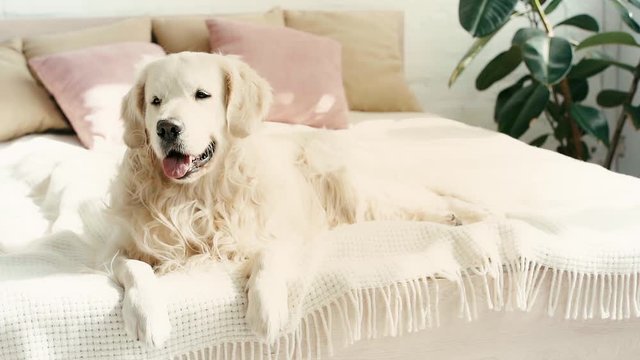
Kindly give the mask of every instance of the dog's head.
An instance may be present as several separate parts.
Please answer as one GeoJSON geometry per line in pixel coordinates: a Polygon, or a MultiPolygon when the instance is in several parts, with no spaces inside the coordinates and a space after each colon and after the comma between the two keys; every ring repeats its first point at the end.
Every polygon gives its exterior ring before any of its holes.
{"type": "Polygon", "coordinates": [[[193,181],[211,169],[216,157],[234,138],[242,138],[252,133],[268,112],[272,97],[269,84],[245,63],[234,57],[213,54],[185,52],[171,55],[149,64],[140,74],[136,84],[123,99],[122,116],[125,123],[125,143],[131,148],[151,147],[165,175],[175,182],[188,182],[193,181]]]}

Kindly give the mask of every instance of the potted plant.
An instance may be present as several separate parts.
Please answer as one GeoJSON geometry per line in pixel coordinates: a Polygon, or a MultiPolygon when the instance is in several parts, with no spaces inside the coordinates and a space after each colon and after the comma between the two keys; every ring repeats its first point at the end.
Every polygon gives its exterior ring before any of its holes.
{"type": "MultiPolygon", "coordinates": [[[[623,31],[601,32],[597,20],[588,14],[577,14],[554,24],[547,18],[563,0],[485,0],[459,0],[459,21],[463,28],[475,38],[473,44],[457,65],[450,77],[449,86],[453,84],[467,66],[490,40],[513,19],[523,17],[528,18],[530,26],[517,29],[507,49],[491,60],[477,76],[475,84],[479,91],[485,90],[514,71],[523,62],[528,70],[513,84],[501,90],[496,100],[494,116],[499,131],[518,139],[526,133],[531,122],[540,118],[546,119],[550,127],[549,132],[534,139],[530,145],[542,146],[550,136],[555,137],[559,144],[556,151],[581,160],[589,160],[591,151],[584,141],[584,136],[592,136],[607,146],[608,150],[604,166],[610,168],[626,122],[630,119],[636,129],[640,128],[640,106],[634,105],[633,101],[640,77],[640,64],[625,64],[600,49],[600,45],[640,46],[631,34],[623,31]],[[588,79],[613,66],[627,72],[632,79],[630,89],[603,89],[597,96],[598,105],[604,108],[619,107],[619,114],[612,135],[603,110],[583,103],[589,92],[588,79]],[[561,26],[574,26],[592,33],[582,39],[569,39],[556,34],[555,29],[561,26]]],[[[633,17],[632,8],[640,9],[640,0],[609,0],[610,4],[616,8],[629,30],[640,34],[640,25],[633,17]]]]}

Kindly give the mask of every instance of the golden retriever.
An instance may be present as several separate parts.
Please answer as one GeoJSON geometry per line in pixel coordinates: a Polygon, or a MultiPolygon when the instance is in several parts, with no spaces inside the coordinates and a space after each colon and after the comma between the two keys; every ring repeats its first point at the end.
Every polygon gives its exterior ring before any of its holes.
{"type": "Polygon", "coordinates": [[[156,275],[172,271],[196,260],[235,261],[246,263],[248,304],[246,319],[251,329],[266,341],[275,341],[288,319],[287,284],[298,276],[309,274],[319,255],[312,249],[319,234],[337,225],[380,219],[426,220],[455,225],[472,211],[459,201],[437,195],[423,186],[384,180],[382,176],[363,170],[363,163],[350,155],[353,145],[348,131],[315,130],[269,134],[260,129],[271,104],[271,91],[268,83],[238,58],[206,53],[179,53],[157,60],[146,67],[124,100],[122,115],[125,122],[125,141],[128,148],[112,191],[112,210],[121,220],[121,230],[116,234],[119,254],[114,263],[114,275],[125,290],[123,309],[126,330],[129,336],[159,347],[168,339],[171,329],[165,303],[156,293],[156,275]]]}

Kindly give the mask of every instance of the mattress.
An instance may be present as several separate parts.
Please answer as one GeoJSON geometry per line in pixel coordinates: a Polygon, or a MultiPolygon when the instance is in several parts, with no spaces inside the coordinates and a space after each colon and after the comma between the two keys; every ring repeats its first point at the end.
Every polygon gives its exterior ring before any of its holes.
{"type": "Polygon", "coordinates": [[[364,121],[373,120],[397,120],[417,118],[422,118],[437,117],[437,115],[427,113],[413,112],[371,112],[353,111],[349,111],[349,121],[351,125],[355,125],[364,121]]]}
{"type": "MultiPolygon", "coordinates": [[[[432,278],[430,286],[439,288],[439,305],[432,328],[410,333],[397,333],[393,336],[353,342],[353,336],[345,328],[334,326],[330,336],[313,345],[321,350],[319,357],[331,355],[337,359],[634,359],[640,354],[640,320],[634,318],[618,321],[591,319],[587,321],[571,319],[567,320],[561,311],[549,317],[549,308],[540,301],[528,312],[490,310],[486,299],[479,297],[477,301],[478,316],[472,321],[461,315],[459,285],[442,278],[432,278]]],[[[110,349],[121,358],[168,358],[178,352],[150,351],[125,337],[118,306],[122,291],[104,276],[96,273],[80,273],[73,268],[48,267],[41,254],[27,257],[0,257],[0,268],[11,269],[11,261],[21,261],[20,267],[34,265],[35,277],[20,277],[7,271],[0,273],[0,285],[13,289],[14,293],[0,292],[0,302],[5,304],[0,310],[0,359],[51,359],[108,357],[110,349]],[[57,300],[71,298],[81,305],[79,309],[70,308],[67,303],[57,300]],[[31,309],[17,318],[14,309],[31,309]],[[73,315],[73,311],[82,311],[83,319],[73,315]],[[78,336],[84,332],[93,334],[89,337],[78,336]],[[70,324],[64,319],[75,319],[70,324]],[[122,334],[119,339],[112,334],[122,334]],[[72,282],[77,286],[67,287],[72,282]]],[[[85,230],[75,216],[53,220],[47,212],[59,194],[68,184],[56,184],[56,178],[48,177],[51,161],[69,160],[66,175],[80,169],[98,174],[115,165],[114,161],[124,150],[120,147],[103,149],[104,162],[96,163],[94,154],[82,148],[72,135],[30,135],[0,145],[0,183],[6,184],[18,175],[22,180],[22,187],[0,187],[0,195],[5,200],[0,219],[0,250],[14,254],[26,246],[25,239],[37,241],[58,228],[71,229],[81,235],[85,230]],[[34,199],[34,194],[42,187],[52,188],[46,198],[34,199]],[[41,165],[22,167],[21,162],[41,165]]],[[[433,121],[427,140],[444,147],[448,138],[473,139],[474,132],[467,132],[463,126],[431,115],[416,113],[351,113],[352,123],[371,127],[405,118],[427,123],[433,121]]],[[[284,350],[248,357],[250,349],[229,344],[219,348],[213,354],[183,353],[176,358],[194,359],[215,358],[243,359],[248,358],[288,358],[284,350]]],[[[193,302],[190,309],[182,309],[184,333],[196,338],[207,333],[190,329],[201,321],[206,302],[193,302]]],[[[80,177],[72,188],[75,194],[85,194],[84,200],[107,190],[110,178],[106,175],[103,182],[87,184],[80,177]]],[[[378,305],[379,314],[385,311],[384,300],[363,299],[363,307],[378,305]]],[[[419,128],[404,128],[405,136],[424,137],[419,128]]],[[[472,278],[470,286],[481,293],[484,285],[479,278],[472,278]]],[[[339,313],[327,313],[327,322],[335,324],[341,321],[339,313]]],[[[541,287],[540,298],[549,296],[549,288],[541,287]]],[[[482,171],[476,168],[456,171],[466,174],[482,171]]],[[[491,141],[492,134],[480,133],[481,140],[491,141]]],[[[209,297],[212,290],[203,290],[198,299],[209,297]]],[[[227,280],[213,276],[208,278],[213,283],[227,280]]],[[[229,304],[239,300],[230,292],[229,304]]],[[[81,253],[66,253],[81,258],[81,253]]],[[[184,344],[174,344],[175,349],[184,344]]],[[[86,208],[88,213],[96,209],[86,208]]]]}

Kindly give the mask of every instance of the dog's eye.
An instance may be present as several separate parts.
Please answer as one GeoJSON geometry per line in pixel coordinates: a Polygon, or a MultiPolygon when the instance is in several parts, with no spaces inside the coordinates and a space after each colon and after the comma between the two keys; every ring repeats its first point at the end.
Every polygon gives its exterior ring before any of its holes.
{"type": "Polygon", "coordinates": [[[162,100],[160,99],[156,96],[154,96],[151,102],[152,105],[157,106],[161,104],[162,100]]]}
{"type": "Polygon", "coordinates": [[[195,98],[198,99],[205,99],[211,97],[211,95],[203,90],[197,90],[195,94],[195,98]]]}

